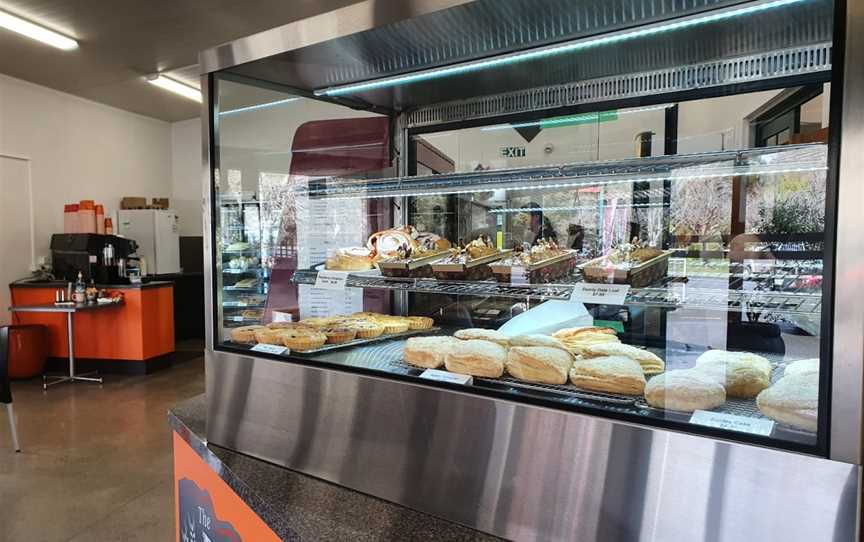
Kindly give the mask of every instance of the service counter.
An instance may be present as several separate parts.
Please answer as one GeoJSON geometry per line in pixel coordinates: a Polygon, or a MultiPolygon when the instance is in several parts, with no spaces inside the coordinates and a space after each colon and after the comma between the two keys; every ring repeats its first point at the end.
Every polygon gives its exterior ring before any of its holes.
{"type": "Polygon", "coordinates": [[[207,420],[206,397],[201,395],[173,407],[169,412],[169,425],[173,433],[175,513],[177,540],[248,540],[258,542],[285,540],[349,540],[358,542],[390,540],[436,542],[494,542],[499,538],[282,467],[208,443],[205,436],[207,420]]]}
{"type": "MultiPolygon", "coordinates": [[[[74,316],[74,352],[76,359],[93,365],[102,372],[145,373],[157,368],[161,359],[175,350],[173,292],[173,283],[169,281],[155,281],[136,285],[95,285],[101,289],[123,292],[124,303],[115,310],[78,312],[74,316]]],[[[60,313],[13,313],[13,325],[41,324],[47,328],[47,354],[49,358],[68,358],[67,333],[67,315],[60,313]]],[[[33,281],[10,284],[10,298],[13,307],[52,304],[58,289],[66,287],[66,282],[33,281]]]]}

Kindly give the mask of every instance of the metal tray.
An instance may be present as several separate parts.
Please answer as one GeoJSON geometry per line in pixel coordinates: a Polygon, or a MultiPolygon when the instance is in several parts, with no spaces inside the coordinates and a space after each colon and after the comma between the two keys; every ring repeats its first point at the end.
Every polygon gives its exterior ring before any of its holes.
{"type": "Polygon", "coordinates": [[[325,344],[324,346],[311,350],[301,352],[292,350],[291,355],[305,356],[328,352],[340,349],[369,344],[394,339],[403,339],[422,334],[440,331],[440,328],[434,326],[428,329],[410,330],[400,333],[379,335],[378,337],[363,339],[356,339],[348,342],[336,344],[325,344]]]}
{"type": "Polygon", "coordinates": [[[547,266],[559,262],[575,258],[576,252],[574,251],[566,251],[565,253],[548,259],[526,265],[517,265],[505,264],[501,262],[492,263],[490,266],[493,270],[494,273],[509,273],[514,266],[524,270],[526,272],[530,272],[547,266]]]}

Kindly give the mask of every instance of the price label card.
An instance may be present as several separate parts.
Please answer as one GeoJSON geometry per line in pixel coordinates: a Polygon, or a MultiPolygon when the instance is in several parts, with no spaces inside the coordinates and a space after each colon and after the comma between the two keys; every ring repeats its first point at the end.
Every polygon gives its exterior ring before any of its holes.
{"type": "Polygon", "coordinates": [[[574,287],[569,301],[584,303],[616,305],[623,305],[630,288],[630,285],[612,284],[577,283],[574,287]]]}
{"type": "Polygon", "coordinates": [[[447,382],[452,384],[467,385],[471,385],[473,382],[473,377],[470,375],[465,375],[433,369],[426,369],[420,376],[420,378],[442,382],[447,382]]]}
{"type": "Polygon", "coordinates": [[[511,266],[511,284],[516,285],[524,285],[529,284],[529,273],[524,266],[511,266]]]}
{"type": "Polygon", "coordinates": [[[277,355],[281,355],[290,353],[289,349],[283,346],[278,345],[266,344],[258,344],[251,348],[251,351],[272,354],[277,355]]]}
{"type": "Polygon", "coordinates": [[[704,426],[765,436],[770,436],[774,427],[774,422],[766,419],[753,418],[737,415],[700,410],[696,410],[690,418],[691,423],[704,426]]]}
{"type": "Polygon", "coordinates": [[[314,288],[332,290],[345,290],[348,272],[323,270],[318,272],[314,288]]]}

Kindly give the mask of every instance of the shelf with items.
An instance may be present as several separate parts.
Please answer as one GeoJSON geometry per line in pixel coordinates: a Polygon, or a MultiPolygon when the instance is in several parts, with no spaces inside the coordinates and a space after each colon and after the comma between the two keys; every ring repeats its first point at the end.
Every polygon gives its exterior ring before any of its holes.
{"type": "Polygon", "coordinates": [[[299,193],[310,198],[352,199],[359,198],[381,198],[446,194],[473,193],[498,189],[512,190],[557,189],[584,186],[600,186],[666,180],[689,180],[711,178],[729,178],[811,172],[823,172],[827,170],[827,148],[822,143],[691,154],[520,168],[369,180],[337,178],[311,181],[308,185],[298,185],[296,189],[299,193]]]}
{"type": "MultiPolygon", "coordinates": [[[[822,299],[820,294],[755,290],[732,290],[721,288],[699,287],[690,286],[685,280],[673,277],[664,279],[654,286],[628,289],[625,305],[654,307],[672,309],[682,308],[719,310],[729,312],[765,312],[812,316],[821,314],[822,299]]],[[[575,285],[582,282],[581,276],[575,275],[555,284],[534,284],[518,285],[502,283],[493,280],[473,281],[442,281],[430,278],[397,278],[349,274],[346,281],[346,287],[390,290],[432,294],[501,297],[540,301],[549,300],[570,300],[575,285]]],[[[317,270],[299,270],[294,273],[292,281],[297,284],[315,285],[317,276],[317,270]]]]}

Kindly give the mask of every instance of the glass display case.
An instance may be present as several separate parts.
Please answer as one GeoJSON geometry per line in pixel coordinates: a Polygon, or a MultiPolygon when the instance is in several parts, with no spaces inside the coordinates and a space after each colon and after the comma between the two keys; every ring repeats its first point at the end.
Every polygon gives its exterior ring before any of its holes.
{"type": "MultiPolygon", "coordinates": [[[[837,66],[837,21],[847,21],[830,0],[626,2],[503,2],[478,1],[366,28],[258,57],[239,45],[214,51],[205,81],[209,98],[212,225],[214,383],[230,377],[251,382],[240,406],[222,384],[210,410],[219,420],[213,436],[245,451],[507,536],[522,532],[461,516],[445,503],[420,504],[392,487],[307,454],[298,434],[322,445],[330,439],[373,455],[398,445],[417,452],[423,442],[448,450],[476,446],[418,413],[427,402],[460,418],[470,411],[496,432],[481,435],[472,467],[503,457],[522,465],[512,446],[552,446],[551,424],[577,424],[559,438],[572,447],[586,433],[647,430],[653,434],[699,437],[835,459],[837,449],[854,465],[861,446],[840,442],[835,417],[861,411],[831,395],[845,386],[835,364],[860,382],[860,365],[833,348],[856,343],[837,334],[835,316],[850,306],[835,295],[835,278],[848,276],[850,262],[837,260],[839,245],[856,246],[840,217],[849,211],[839,199],[842,66],[837,66]],[[517,430],[497,417],[509,409],[535,420],[532,432],[496,456],[497,438],[517,430]],[[382,405],[401,405],[431,432],[422,438],[382,405]],[[274,406],[297,409],[296,418],[268,425],[274,406]],[[379,429],[357,420],[373,411],[382,417],[379,429]],[[280,441],[295,454],[285,460],[280,441]]],[[[486,481],[465,474],[452,486],[476,492],[486,481]]],[[[840,395],[856,403],[862,390],[850,384],[840,395]]],[[[549,534],[536,512],[530,532],[549,534]]],[[[634,446],[623,461],[647,461],[634,446]]]]}
{"type": "MultiPolygon", "coordinates": [[[[686,424],[689,431],[715,430],[719,421],[728,420],[729,437],[812,451],[819,443],[818,376],[822,330],[827,154],[825,142],[773,145],[753,139],[750,132],[764,121],[747,119],[767,104],[800,91],[796,88],[549,117],[541,113],[517,123],[490,122],[468,128],[413,133],[408,141],[408,176],[394,176],[387,124],[338,106],[289,95],[269,97],[276,105],[255,103],[261,90],[254,85],[216,79],[217,97],[252,100],[220,114],[218,148],[220,162],[217,261],[221,263],[219,346],[243,352],[256,347],[298,362],[428,381],[442,376],[426,369],[472,375],[472,390],[669,427],[686,424]],[[770,402],[786,375],[798,374],[808,393],[794,413],[775,409],[770,402]],[[434,173],[417,161],[418,147],[433,153],[452,170],[434,173]],[[481,349],[476,355],[460,361],[465,346],[481,349]],[[282,143],[291,151],[267,150],[282,143]]],[[[814,85],[812,132],[829,128],[822,85],[814,85]]]]}

